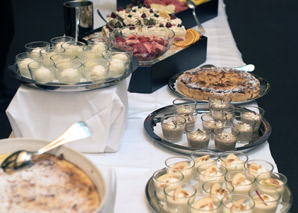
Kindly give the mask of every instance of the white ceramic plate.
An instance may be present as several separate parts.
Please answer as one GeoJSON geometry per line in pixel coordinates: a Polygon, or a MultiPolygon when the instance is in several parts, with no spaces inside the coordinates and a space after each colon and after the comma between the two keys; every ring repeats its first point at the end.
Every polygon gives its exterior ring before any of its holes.
{"type": "MultiPolygon", "coordinates": [[[[76,165],[86,173],[91,179],[97,188],[99,195],[102,199],[100,204],[96,211],[98,213],[102,211],[106,202],[107,197],[107,193],[106,184],[102,174],[98,168],[88,159],[80,153],[66,146],[62,146],[48,153],[58,156],[63,153],[65,159],[71,162],[76,165]]],[[[6,139],[0,140],[0,155],[10,153],[22,149],[31,151],[35,151],[44,146],[49,142],[45,141],[36,139],[12,138],[14,139],[6,139]]]]}

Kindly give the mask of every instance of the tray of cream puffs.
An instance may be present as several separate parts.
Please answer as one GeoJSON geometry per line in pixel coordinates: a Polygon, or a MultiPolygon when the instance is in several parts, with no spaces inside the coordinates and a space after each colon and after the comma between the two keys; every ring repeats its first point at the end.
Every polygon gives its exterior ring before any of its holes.
{"type": "Polygon", "coordinates": [[[71,92],[91,90],[109,87],[115,85],[119,82],[125,79],[138,68],[138,60],[134,57],[131,49],[120,49],[114,46],[109,45],[107,41],[95,36],[89,39],[86,42],[76,41],[72,37],[64,36],[58,36],[50,40],[50,42],[44,41],[36,41],[25,44],[26,51],[17,54],[14,61],[8,67],[9,72],[12,76],[26,85],[38,89],[61,92],[71,92]]]}
{"type": "Polygon", "coordinates": [[[238,151],[227,151],[220,154],[209,150],[202,149],[193,152],[189,155],[168,157],[165,161],[165,167],[154,172],[152,176],[147,183],[145,190],[147,200],[149,205],[154,212],[174,212],[182,213],[189,212],[193,213],[204,212],[220,213],[231,212],[243,212],[247,213],[260,212],[272,213],[277,212],[288,212],[291,208],[293,201],[292,193],[287,185],[287,178],[283,173],[278,173],[272,164],[266,160],[256,159],[250,159],[245,153],[238,151]]]}

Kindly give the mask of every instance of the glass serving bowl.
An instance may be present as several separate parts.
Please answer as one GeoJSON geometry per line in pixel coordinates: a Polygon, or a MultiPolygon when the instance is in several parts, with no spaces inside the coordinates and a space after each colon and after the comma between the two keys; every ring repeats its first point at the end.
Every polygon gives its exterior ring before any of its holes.
{"type": "Polygon", "coordinates": [[[175,34],[172,30],[165,27],[164,28],[151,26],[129,26],[113,30],[110,34],[110,40],[113,45],[122,46],[124,47],[127,46],[133,47],[134,51],[134,55],[139,61],[139,65],[149,65],[155,63],[159,57],[166,53],[172,44],[174,39],[175,34]]]}

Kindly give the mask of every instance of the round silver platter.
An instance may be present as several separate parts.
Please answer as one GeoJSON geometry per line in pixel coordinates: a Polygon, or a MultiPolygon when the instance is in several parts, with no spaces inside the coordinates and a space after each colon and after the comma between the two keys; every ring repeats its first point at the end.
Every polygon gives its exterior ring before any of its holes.
{"type": "Polygon", "coordinates": [[[137,58],[133,57],[132,60],[132,64],[131,69],[125,71],[125,73],[121,76],[117,78],[110,78],[99,81],[90,82],[92,81],[84,82],[73,84],[51,83],[42,84],[37,82],[33,79],[25,78],[21,75],[16,62],[15,61],[10,64],[8,68],[9,72],[10,75],[25,85],[35,89],[51,91],[56,92],[72,92],[87,91],[92,90],[109,87],[115,85],[119,82],[125,79],[137,69],[139,65],[137,58]]]}

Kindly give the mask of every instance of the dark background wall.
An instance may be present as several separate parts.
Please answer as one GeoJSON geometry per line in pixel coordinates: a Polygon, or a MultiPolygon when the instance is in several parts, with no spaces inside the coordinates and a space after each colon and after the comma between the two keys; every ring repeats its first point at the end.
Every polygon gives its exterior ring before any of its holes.
{"type": "MultiPolygon", "coordinates": [[[[259,105],[264,108],[266,112],[265,116],[272,126],[272,134],[269,139],[272,154],[278,166],[280,172],[286,175],[289,180],[289,185],[295,197],[298,196],[296,182],[298,179],[297,153],[298,117],[298,80],[298,70],[297,66],[298,56],[297,52],[298,46],[297,38],[298,32],[298,0],[225,0],[227,15],[236,42],[245,62],[255,64],[256,68],[256,73],[269,81],[272,87],[270,93],[258,101],[259,105]]],[[[63,34],[63,12],[62,3],[66,0],[54,0],[50,1],[30,0],[25,1],[15,0],[11,0],[14,25],[14,34],[6,62],[12,61],[17,53],[24,51],[24,44],[31,41],[42,40],[49,41],[50,38],[63,34]]],[[[0,138],[4,138],[8,137],[11,131],[9,124],[4,111],[0,111],[0,138]]],[[[5,83],[9,88],[14,93],[20,84],[16,81],[5,73],[5,83]]],[[[1,20],[5,20],[9,21],[9,17],[5,13],[1,13],[1,20]]],[[[0,33],[4,33],[10,28],[2,28],[0,33]]],[[[297,210],[297,206],[294,202],[293,211],[297,210]]],[[[2,8],[8,8],[8,4],[2,8]]],[[[6,5],[9,0],[4,2],[6,5]]],[[[4,58],[5,54],[0,57],[4,58]]]]}

